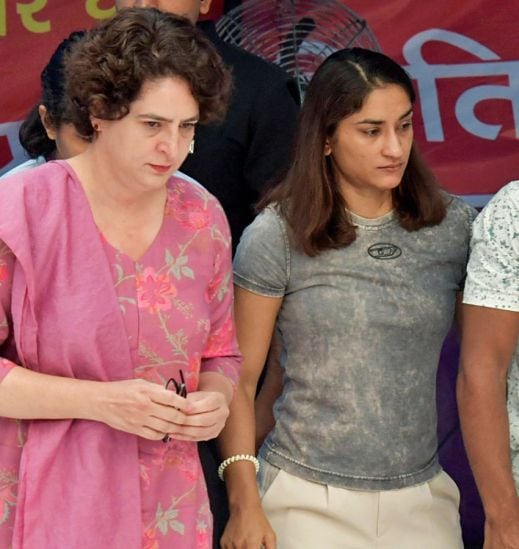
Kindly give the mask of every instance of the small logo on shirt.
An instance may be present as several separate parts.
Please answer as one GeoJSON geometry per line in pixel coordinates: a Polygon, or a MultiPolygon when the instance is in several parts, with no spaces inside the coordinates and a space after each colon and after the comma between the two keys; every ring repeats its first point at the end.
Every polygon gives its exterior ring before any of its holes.
{"type": "Polygon", "coordinates": [[[391,259],[395,259],[399,257],[402,253],[401,249],[397,246],[393,244],[387,243],[378,243],[374,244],[368,248],[368,254],[372,257],[376,259],[386,260],[391,259]]]}

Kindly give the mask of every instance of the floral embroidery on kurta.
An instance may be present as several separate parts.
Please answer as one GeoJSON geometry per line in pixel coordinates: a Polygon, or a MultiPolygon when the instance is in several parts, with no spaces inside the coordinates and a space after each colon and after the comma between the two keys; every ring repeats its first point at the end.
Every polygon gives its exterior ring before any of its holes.
{"type": "MultiPolygon", "coordinates": [[[[107,260],[110,264],[119,307],[124,320],[136,377],[163,384],[171,377],[179,380],[179,369],[183,372],[189,392],[196,391],[200,373],[207,371],[220,372],[236,383],[240,358],[234,334],[232,312],[231,247],[224,215],[219,205],[202,187],[174,178],[169,188],[163,224],[155,240],[138,261],[115,249],[100,235],[107,260]]],[[[172,440],[168,443],[139,439],[139,464],[141,488],[142,547],[148,549],[175,548],[184,549],[209,549],[212,545],[212,519],[196,443],[172,440]]],[[[17,470],[3,469],[0,461],[0,547],[10,537],[16,501],[17,470]]],[[[8,338],[6,281],[11,280],[7,265],[0,252],[0,296],[3,306],[0,310],[0,343],[8,338]]],[[[4,368],[11,368],[13,364],[6,360],[4,368]]]]}

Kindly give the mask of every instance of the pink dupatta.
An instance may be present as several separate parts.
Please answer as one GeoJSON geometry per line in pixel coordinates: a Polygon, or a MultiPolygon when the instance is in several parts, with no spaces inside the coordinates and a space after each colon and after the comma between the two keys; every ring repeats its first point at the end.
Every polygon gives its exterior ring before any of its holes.
{"type": "MultiPolygon", "coordinates": [[[[0,237],[10,248],[17,258],[13,280],[12,301],[13,328],[19,359],[25,367],[41,372],[65,377],[106,381],[133,378],[133,365],[108,263],[84,192],[73,171],[66,162],[52,162],[5,180],[0,187],[0,237]]],[[[80,420],[28,421],[28,437],[21,456],[13,549],[106,549],[136,549],[141,547],[141,509],[136,437],[113,429],[102,423],[80,420]]]]}

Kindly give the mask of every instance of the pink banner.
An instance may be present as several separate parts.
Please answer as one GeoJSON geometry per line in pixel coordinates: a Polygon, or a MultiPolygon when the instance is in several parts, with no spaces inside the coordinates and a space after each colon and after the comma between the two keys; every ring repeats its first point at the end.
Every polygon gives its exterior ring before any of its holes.
{"type": "MultiPolygon", "coordinates": [[[[345,4],[367,22],[384,51],[405,66],[413,78],[418,92],[416,135],[422,150],[443,185],[453,192],[469,195],[486,195],[494,192],[509,180],[519,177],[517,162],[519,127],[519,55],[514,45],[515,23],[519,18],[519,4],[512,2],[497,3],[490,0],[475,0],[465,3],[454,0],[436,0],[432,3],[407,0],[348,0],[345,4]]],[[[24,157],[16,141],[19,123],[39,97],[39,74],[57,44],[73,30],[91,27],[99,20],[110,16],[114,9],[113,0],[33,0],[29,2],[0,0],[0,50],[3,81],[0,90],[0,172],[22,161],[24,157]]],[[[221,12],[221,2],[215,2],[215,7],[221,12]]]]}

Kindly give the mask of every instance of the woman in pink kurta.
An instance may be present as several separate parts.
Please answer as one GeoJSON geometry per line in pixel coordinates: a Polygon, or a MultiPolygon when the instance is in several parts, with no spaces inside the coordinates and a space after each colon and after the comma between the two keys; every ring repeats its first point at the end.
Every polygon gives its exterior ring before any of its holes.
{"type": "Polygon", "coordinates": [[[115,120],[90,115],[94,132],[92,150],[68,162],[52,162],[6,181],[0,189],[0,350],[0,497],[0,548],[72,547],[77,548],[209,548],[212,544],[212,520],[196,442],[219,433],[223,425],[240,363],[232,315],[231,248],[227,223],[220,205],[205,189],[187,178],[170,176],[186,155],[195,118],[212,115],[203,90],[194,90],[189,78],[209,69],[215,73],[207,88],[226,77],[210,49],[184,21],[149,10],[127,10],[87,38],[91,45],[123,32],[142,49],[143,27],[149,29],[148,41],[174,41],[179,48],[188,39],[198,63],[203,53],[206,66],[179,74],[156,59],[161,71],[148,85],[145,74],[137,98],[129,104],[129,114],[115,120]],[[185,380],[188,396],[184,399],[165,387],[169,379],[185,380]],[[128,176],[111,184],[112,166],[128,176]],[[109,157],[114,166],[102,164],[109,157]],[[142,142],[142,151],[132,147],[142,142]],[[132,25],[141,32],[132,34],[132,25]]]}
{"type": "MultiPolygon", "coordinates": [[[[238,353],[235,340],[231,312],[232,291],[229,267],[230,255],[230,240],[224,215],[214,199],[199,185],[180,178],[171,178],[169,185],[163,225],[151,246],[137,262],[115,249],[99,234],[106,257],[98,258],[110,264],[117,302],[124,320],[135,376],[162,385],[171,377],[180,380],[179,369],[184,373],[188,392],[197,390],[199,372],[220,372],[236,382],[238,353]]],[[[211,537],[211,515],[195,442],[172,440],[167,443],[139,439],[138,446],[142,506],[143,548],[167,547],[206,548],[211,537]]],[[[16,259],[3,243],[0,248],[0,343],[8,342],[12,278],[16,259]]],[[[16,500],[17,472],[0,463],[0,501],[3,506],[3,516],[0,522],[0,547],[5,547],[13,525],[16,500]]],[[[24,444],[24,423],[2,419],[4,423],[2,444],[15,450],[24,444]]],[[[72,171],[65,162],[47,166],[58,177],[66,176],[68,185],[79,185],[72,171]]],[[[4,358],[0,363],[0,376],[4,376],[14,364],[4,358]]]]}

